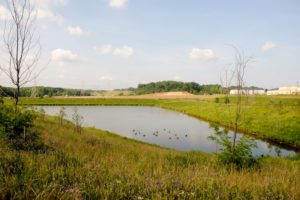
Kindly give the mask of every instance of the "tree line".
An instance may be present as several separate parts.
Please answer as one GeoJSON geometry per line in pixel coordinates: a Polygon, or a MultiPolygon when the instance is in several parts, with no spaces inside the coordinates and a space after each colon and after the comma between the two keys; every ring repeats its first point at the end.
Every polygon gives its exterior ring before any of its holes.
{"type": "MultiPolygon", "coordinates": [[[[70,89],[55,87],[50,87],[38,86],[36,87],[26,87],[20,88],[20,89],[19,93],[20,97],[42,97],[49,96],[47,97],[58,96],[91,96],[93,91],[91,90],[74,89],[70,89]]],[[[0,86],[0,96],[10,96],[10,97],[14,96],[15,92],[16,92],[16,88],[10,87],[4,87],[0,86]]]]}
{"type": "Polygon", "coordinates": [[[189,82],[169,81],[160,81],[158,82],[153,82],[145,84],[138,84],[138,87],[137,87],[135,92],[138,94],[146,94],[164,92],[179,91],[183,91],[188,92],[194,94],[218,94],[223,92],[221,85],[216,84],[202,85],[199,84],[195,82],[189,82]]]}

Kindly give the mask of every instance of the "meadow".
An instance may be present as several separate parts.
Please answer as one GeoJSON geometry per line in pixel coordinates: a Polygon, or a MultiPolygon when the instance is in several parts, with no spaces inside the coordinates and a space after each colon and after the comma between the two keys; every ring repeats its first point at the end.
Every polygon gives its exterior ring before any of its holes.
{"type": "Polygon", "coordinates": [[[48,148],[44,151],[15,151],[9,148],[5,142],[0,139],[0,199],[278,199],[300,199],[300,160],[298,155],[292,158],[276,158],[266,157],[261,159],[258,168],[237,169],[233,167],[221,165],[215,155],[198,152],[181,152],[143,143],[92,128],[84,128],[83,133],[79,134],[74,131],[74,125],[66,120],[60,126],[58,118],[53,117],[37,118],[35,128],[40,131],[43,142],[48,148]]]}
{"type": "MultiPolygon", "coordinates": [[[[295,149],[300,149],[300,96],[248,96],[243,99],[242,116],[239,122],[239,130],[244,133],[248,134],[280,144],[289,146],[295,149]]],[[[181,112],[195,117],[204,120],[218,124],[231,129],[233,126],[234,113],[236,97],[233,96],[229,97],[229,102],[226,102],[226,96],[202,96],[201,98],[189,99],[160,99],[156,98],[142,99],[133,97],[127,98],[98,98],[94,99],[76,98],[23,98],[20,102],[24,105],[121,105],[144,106],[156,106],[181,112]]]]}

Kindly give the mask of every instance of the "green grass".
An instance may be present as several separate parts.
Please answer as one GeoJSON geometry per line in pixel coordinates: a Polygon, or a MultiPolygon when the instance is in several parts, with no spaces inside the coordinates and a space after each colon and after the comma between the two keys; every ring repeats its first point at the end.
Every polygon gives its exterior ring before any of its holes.
{"type": "Polygon", "coordinates": [[[75,99],[69,98],[22,98],[21,100],[21,104],[26,105],[128,105],[137,106],[141,105],[146,106],[152,106],[156,105],[158,101],[157,100],[145,99],[107,99],[103,98],[97,99],[89,99],[73,98],[75,99]]]}
{"type": "MultiPolygon", "coordinates": [[[[242,118],[239,124],[239,131],[254,135],[257,137],[273,141],[277,143],[285,144],[295,148],[300,149],[300,96],[250,96],[247,98],[242,99],[244,104],[242,118]]],[[[157,106],[185,113],[192,116],[222,125],[229,128],[233,126],[234,109],[236,98],[234,97],[230,97],[230,104],[224,104],[224,97],[220,96],[218,104],[212,98],[203,99],[180,99],[174,100],[152,99],[68,99],[49,98],[39,99],[34,99],[26,98],[21,100],[21,103],[25,105],[134,105],[157,106]]]]}
{"type": "Polygon", "coordinates": [[[81,135],[74,132],[74,125],[66,121],[63,126],[59,126],[58,119],[50,116],[44,121],[38,118],[36,126],[41,132],[43,142],[51,148],[47,153],[40,153],[17,151],[13,151],[7,148],[6,144],[0,139],[0,199],[10,198],[15,199],[300,199],[300,161],[298,156],[292,159],[264,158],[260,161],[261,165],[259,169],[245,169],[239,170],[227,168],[217,162],[216,156],[197,152],[179,152],[135,141],[92,128],[85,128],[81,135]]]}

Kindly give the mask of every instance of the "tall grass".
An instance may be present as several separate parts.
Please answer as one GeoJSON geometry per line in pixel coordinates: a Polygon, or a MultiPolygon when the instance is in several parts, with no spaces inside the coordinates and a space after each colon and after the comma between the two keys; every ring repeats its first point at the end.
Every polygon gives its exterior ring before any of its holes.
{"type": "Polygon", "coordinates": [[[36,127],[41,131],[44,143],[49,146],[49,150],[43,153],[16,151],[10,150],[0,139],[0,199],[10,198],[15,199],[300,199],[300,162],[298,158],[291,159],[267,158],[262,158],[260,169],[247,169],[237,170],[233,168],[226,168],[219,164],[215,156],[198,152],[179,152],[135,141],[92,128],[85,128],[82,135],[74,132],[74,125],[68,122],[61,126],[56,118],[46,118],[45,121],[39,120],[36,127]]]}

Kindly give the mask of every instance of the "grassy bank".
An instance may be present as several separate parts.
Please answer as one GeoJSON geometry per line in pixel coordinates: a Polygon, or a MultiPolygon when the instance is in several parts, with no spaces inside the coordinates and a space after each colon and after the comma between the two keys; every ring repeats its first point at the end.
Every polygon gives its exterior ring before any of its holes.
{"type": "Polygon", "coordinates": [[[38,119],[37,127],[42,133],[42,138],[45,144],[49,146],[49,150],[44,153],[40,153],[17,151],[11,151],[0,139],[0,200],[8,197],[20,199],[177,199],[300,199],[300,161],[291,159],[263,158],[260,169],[245,169],[240,171],[229,169],[218,163],[214,155],[192,152],[178,152],[150,145],[124,138],[105,132],[91,128],[85,128],[83,134],[74,133],[74,125],[66,122],[61,127],[56,118],[48,118],[44,120],[38,119]]]}
{"type": "MultiPolygon", "coordinates": [[[[294,148],[300,149],[300,96],[251,96],[244,100],[243,115],[239,125],[241,131],[254,135],[260,138],[268,139],[277,143],[286,144],[294,148]]],[[[185,113],[189,115],[228,127],[232,127],[232,123],[234,116],[235,97],[230,97],[229,105],[224,103],[224,97],[220,96],[217,101],[215,98],[189,99],[170,99],[166,100],[162,99],[134,99],[134,97],[131,99],[76,99],[66,98],[22,99],[21,102],[25,105],[136,105],[157,106],[185,113]]]]}

